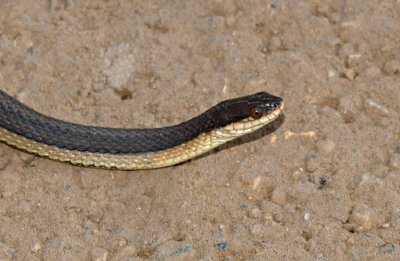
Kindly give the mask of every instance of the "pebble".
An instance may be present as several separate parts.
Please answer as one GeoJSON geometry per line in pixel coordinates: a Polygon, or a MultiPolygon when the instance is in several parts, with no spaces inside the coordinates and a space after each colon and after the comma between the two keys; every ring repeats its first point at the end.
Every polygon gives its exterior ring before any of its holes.
{"type": "Polygon", "coordinates": [[[279,205],[282,205],[286,203],[286,195],[285,191],[283,187],[278,187],[274,189],[271,196],[271,201],[279,205]]]}
{"type": "Polygon", "coordinates": [[[107,76],[107,80],[110,85],[115,88],[119,90],[127,83],[132,73],[135,71],[136,67],[136,59],[135,55],[127,53],[125,53],[118,57],[113,60],[111,66],[102,72],[107,76]]]}
{"type": "Polygon", "coordinates": [[[272,216],[273,220],[277,223],[282,223],[284,221],[284,217],[282,213],[277,213],[272,216]]]}
{"type": "Polygon", "coordinates": [[[262,235],[264,231],[263,227],[265,227],[262,224],[258,223],[256,224],[251,228],[250,233],[257,236],[262,235]]]}
{"type": "Polygon", "coordinates": [[[138,250],[133,245],[129,245],[122,248],[121,248],[111,256],[110,260],[113,261],[127,260],[131,260],[131,258],[136,257],[138,253],[138,250]]]}
{"type": "Polygon", "coordinates": [[[214,30],[222,30],[224,27],[226,23],[226,19],[224,17],[218,16],[211,16],[209,20],[210,24],[210,27],[214,30]]]}
{"type": "Polygon", "coordinates": [[[100,222],[103,212],[101,208],[99,208],[96,202],[92,200],[90,200],[89,203],[84,206],[81,213],[91,220],[97,223],[100,222]]]}
{"type": "Polygon", "coordinates": [[[374,210],[364,204],[361,204],[356,206],[351,215],[349,221],[351,225],[352,223],[355,232],[365,232],[369,231],[374,228],[378,226],[377,225],[378,218],[374,210]]]}
{"type": "Polygon", "coordinates": [[[321,16],[325,16],[329,13],[330,9],[328,4],[323,2],[322,0],[321,2],[317,2],[317,10],[316,8],[317,13],[321,16]]]}
{"type": "Polygon", "coordinates": [[[354,49],[352,45],[348,43],[343,44],[339,49],[338,52],[338,56],[342,58],[348,57],[350,54],[354,53],[354,49]]]}
{"type": "Polygon", "coordinates": [[[194,260],[195,258],[195,252],[188,243],[184,242],[185,241],[181,242],[171,240],[163,243],[157,248],[154,254],[155,259],[158,260],[177,260],[175,259],[184,260],[194,260]]]}
{"type": "Polygon", "coordinates": [[[0,242],[0,256],[1,260],[15,260],[15,255],[17,252],[15,250],[4,243],[2,242],[0,242]]]}
{"type": "Polygon", "coordinates": [[[226,24],[230,27],[234,26],[236,22],[236,17],[232,15],[233,16],[228,16],[226,19],[226,24]]]}
{"type": "Polygon", "coordinates": [[[392,120],[389,118],[385,116],[382,116],[378,121],[379,126],[382,127],[386,128],[387,127],[392,125],[392,120]]]}
{"type": "Polygon", "coordinates": [[[400,153],[395,153],[391,156],[390,161],[390,167],[397,169],[400,169],[400,153]]]}
{"type": "Polygon", "coordinates": [[[386,115],[389,114],[389,109],[388,109],[382,105],[378,104],[378,103],[371,99],[366,99],[364,104],[367,112],[371,114],[371,115],[374,114],[386,115]]]}
{"type": "Polygon", "coordinates": [[[400,72],[400,61],[393,60],[389,60],[391,61],[386,62],[383,69],[386,74],[391,75],[399,74],[400,72]]]}
{"type": "Polygon", "coordinates": [[[108,251],[102,248],[96,247],[92,249],[91,250],[91,260],[98,261],[106,261],[108,256],[108,251]]]}
{"type": "Polygon", "coordinates": [[[14,195],[15,194],[20,191],[21,187],[21,180],[20,176],[17,171],[5,171],[2,175],[3,182],[0,183],[0,194],[5,198],[7,198],[14,195]]]}
{"type": "Polygon", "coordinates": [[[350,237],[346,240],[346,244],[350,246],[354,246],[355,245],[355,241],[354,237],[350,237]]]}
{"type": "Polygon", "coordinates": [[[351,69],[347,68],[346,68],[343,73],[346,78],[350,80],[354,80],[354,79],[356,75],[355,71],[351,69]]]}
{"type": "Polygon", "coordinates": [[[32,248],[32,250],[31,248],[32,252],[37,253],[42,247],[40,243],[38,242],[36,242],[32,248]]]}
{"type": "Polygon", "coordinates": [[[329,79],[333,79],[336,75],[336,72],[333,70],[329,70],[328,73],[328,77],[329,79]]]}
{"type": "Polygon", "coordinates": [[[335,12],[333,11],[328,14],[328,18],[331,24],[338,24],[342,18],[342,16],[339,12],[335,12]]]}
{"type": "Polygon", "coordinates": [[[223,234],[228,234],[230,231],[230,227],[224,224],[220,224],[219,229],[219,231],[223,234]]]}
{"type": "Polygon", "coordinates": [[[293,184],[291,189],[287,191],[288,197],[291,198],[297,199],[301,201],[306,202],[308,201],[310,196],[316,191],[317,186],[314,184],[306,180],[302,180],[299,182],[297,182],[293,184]]]}
{"type": "Polygon", "coordinates": [[[262,215],[262,211],[258,208],[251,208],[253,209],[249,210],[248,215],[249,217],[254,218],[258,218],[262,215]]]}
{"type": "Polygon", "coordinates": [[[118,246],[121,247],[126,246],[127,243],[125,239],[121,239],[118,243],[118,246]]]}
{"type": "MultiPolygon", "coordinates": [[[[94,175],[95,172],[92,171],[95,169],[81,169],[79,174],[81,182],[83,188],[92,189],[105,186],[110,182],[110,179],[101,175],[94,175]]],[[[109,174],[112,175],[112,172],[109,174]]]]}
{"type": "Polygon", "coordinates": [[[42,259],[40,259],[44,261],[61,260],[89,260],[88,256],[87,247],[82,240],[74,237],[67,237],[69,236],[64,237],[56,237],[48,241],[45,246],[42,253],[42,259]]]}
{"type": "Polygon", "coordinates": [[[2,170],[6,168],[9,162],[9,159],[2,156],[0,156],[0,170],[2,170]]]}
{"type": "Polygon", "coordinates": [[[25,200],[20,200],[17,204],[13,204],[13,206],[9,209],[9,213],[15,216],[25,216],[29,215],[32,211],[30,204],[25,200]]]}
{"type": "Polygon", "coordinates": [[[396,245],[392,243],[393,244],[386,244],[386,246],[381,248],[385,248],[387,249],[383,250],[383,253],[386,254],[390,254],[395,252],[396,250],[396,245]]]}
{"type": "Polygon", "coordinates": [[[94,189],[89,192],[89,197],[94,200],[96,201],[100,201],[106,199],[106,193],[104,189],[102,188],[96,188],[98,189],[94,189]]]}
{"type": "Polygon", "coordinates": [[[310,219],[310,214],[309,213],[305,213],[304,217],[304,221],[305,219],[306,221],[310,219]]]}
{"type": "Polygon", "coordinates": [[[346,114],[350,113],[352,114],[356,114],[358,111],[358,109],[362,103],[362,101],[357,97],[347,92],[342,95],[341,95],[339,99],[339,103],[338,108],[341,113],[346,114]]]}
{"type": "Polygon", "coordinates": [[[389,228],[390,226],[390,224],[388,223],[386,223],[382,225],[382,228],[389,228]]]}
{"type": "Polygon", "coordinates": [[[275,51],[279,50],[279,49],[281,46],[281,41],[279,37],[275,36],[273,36],[270,40],[268,44],[268,50],[271,51],[275,51]]]}
{"type": "Polygon", "coordinates": [[[376,77],[380,75],[381,71],[380,71],[379,67],[373,66],[371,66],[365,69],[365,70],[361,72],[361,76],[367,78],[367,79],[371,79],[376,77]]]}
{"type": "Polygon", "coordinates": [[[260,208],[265,216],[271,216],[275,213],[277,213],[282,211],[282,207],[276,204],[271,201],[265,200],[264,199],[260,205],[260,208]]]}
{"type": "Polygon", "coordinates": [[[22,152],[21,151],[20,156],[23,162],[27,165],[28,165],[33,162],[33,161],[35,158],[36,157],[32,155],[27,153],[22,152]]]}
{"type": "Polygon", "coordinates": [[[319,178],[320,172],[319,174],[317,170],[315,173],[309,173],[308,177],[307,178],[308,181],[312,183],[317,184],[319,183],[319,178]]]}
{"type": "Polygon", "coordinates": [[[97,230],[98,228],[98,224],[94,222],[89,220],[85,220],[83,226],[85,229],[92,230],[97,230]]]}
{"type": "Polygon", "coordinates": [[[214,244],[214,247],[217,247],[224,251],[226,250],[229,245],[229,242],[225,242],[227,241],[223,242],[222,242],[214,244]]]}
{"type": "Polygon", "coordinates": [[[382,164],[377,163],[379,164],[375,164],[371,167],[371,171],[372,175],[373,175],[381,180],[385,178],[389,172],[390,170],[391,169],[387,166],[382,164]]]}
{"type": "Polygon", "coordinates": [[[329,47],[334,48],[335,48],[340,45],[340,39],[338,37],[332,36],[328,36],[326,40],[326,44],[327,43],[329,47]]]}
{"type": "Polygon", "coordinates": [[[383,185],[383,180],[375,176],[368,173],[364,173],[361,177],[362,179],[360,183],[359,182],[359,187],[361,187],[366,184],[376,184],[383,185]]]}
{"type": "Polygon", "coordinates": [[[49,4],[49,9],[52,11],[60,10],[64,10],[68,9],[73,8],[74,4],[74,1],[61,1],[58,0],[54,1],[50,1],[49,4]]]}
{"type": "Polygon", "coordinates": [[[299,180],[303,173],[302,174],[303,170],[301,167],[301,170],[296,170],[291,174],[293,175],[291,175],[293,179],[297,181],[298,180],[299,180]]]}
{"type": "Polygon", "coordinates": [[[246,87],[252,88],[261,87],[259,86],[264,86],[267,81],[264,79],[262,79],[252,78],[248,80],[246,84],[246,87]]]}
{"type": "Polygon", "coordinates": [[[309,154],[306,158],[306,170],[310,172],[314,172],[318,167],[320,164],[319,160],[317,155],[313,154],[309,154]]]}
{"type": "Polygon", "coordinates": [[[0,216],[1,216],[5,215],[9,207],[9,204],[7,200],[3,198],[0,198],[0,216]]]}
{"type": "Polygon", "coordinates": [[[319,141],[318,141],[316,145],[317,145],[318,151],[319,151],[325,154],[330,154],[333,150],[335,147],[335,143],[333,141],[327,140],[321,140],[319,141]]]}
{"type": "Polygon", "coordinates": [[[95,92],[99,92],[105,89],[105,85],[102,83],[95,83],[94,85],[93,83],[93,88],[95,92]]]}
{"type": "Polygon", "coordinates": [[[358,53],[356,53],[348,55],[346,62],[347,66],[351,68],[354,67],[358,66],[360,63],[362,55],[358,53]]]}
{"type": "Polygon", "coordinates": [[[377,147],[378,148],[373,148],[372,151],[372,157],[378,162],[382,164],[382,163],[386,162],[386,156],[383,150],[377,147]]]}
{"type": "Polygon", "coordinates": [[[330,176],[328,175],[323,175],[320,179],[320,185],[325,186],[323,185],[327,185],[328,181],[330,181],[330,176]]]}
{"type": "Polygon", "coordinates": [[[232,15],[236,13],[238,9],[238,8],[234,2],[230,1],[216,1],[214,5],[213,6],[214,10],[212,10],[216,13],[222,14],[224,16],[228,15],[232,15]]]}

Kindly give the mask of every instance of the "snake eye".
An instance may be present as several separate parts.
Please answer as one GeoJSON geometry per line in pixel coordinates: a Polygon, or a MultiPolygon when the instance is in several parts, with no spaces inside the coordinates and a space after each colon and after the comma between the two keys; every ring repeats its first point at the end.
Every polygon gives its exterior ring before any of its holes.
{"type": "Polygon", "coordinates": [[[251,117],[254,119],[260,119],[262,117],[263,113],[262,109],[258,108],[259,107],[254,107],[251,111],[251,117]]]}

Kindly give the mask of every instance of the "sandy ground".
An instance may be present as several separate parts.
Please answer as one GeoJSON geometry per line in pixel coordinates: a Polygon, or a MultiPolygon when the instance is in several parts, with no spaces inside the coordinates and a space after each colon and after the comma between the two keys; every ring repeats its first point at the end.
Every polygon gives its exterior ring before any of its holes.
{"type": "Polygon", "coordinates": [[[223,100],[264,90],[284,98],[287,104],[283,116],[273,124],[259,132],[229,144],[205,156],[178,166],[157,170],[128,172],[80,168],[32,156],[0,144],[0,260],[299,260],[400,260],[400,1],[392,0],[317,1],[215,0],[150,1],[4,0],[0,3],[0,88],[37,110],[57,118],[78,123],[116,127],[160,127],[185,121],[223,100]]]}

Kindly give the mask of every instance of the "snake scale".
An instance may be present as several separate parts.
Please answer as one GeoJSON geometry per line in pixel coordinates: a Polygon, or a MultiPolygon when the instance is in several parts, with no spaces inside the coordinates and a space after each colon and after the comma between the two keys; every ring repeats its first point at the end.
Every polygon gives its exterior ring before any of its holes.
{"type": "Polygon", "coordinates": [[[128,129],[97,127],[71,123],[47,116],[28,107],[6,93],[0,90],[0,141],[20,150],[54,160],[87,167],[115,168],[124,170],[145,169],[150,169],[171,166],[188,160],[198,156],[226,142],[259,129],[277,118],[283,110],[284,102],[281,98],[264,92],[224,101],[217,104],[198,116],[176,125],[160,128],[141,129],[135,128],[128,129]]]}

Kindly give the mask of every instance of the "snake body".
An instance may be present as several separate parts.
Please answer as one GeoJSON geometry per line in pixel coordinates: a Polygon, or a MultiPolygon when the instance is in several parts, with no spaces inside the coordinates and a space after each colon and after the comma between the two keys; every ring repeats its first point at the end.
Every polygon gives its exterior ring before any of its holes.
{"type": "Polygon", "coordinates": [[[278,117],[282,111],[284,104],[283,99],[264,92],[221,102],[200,115],[180,124],[163,128],[137,129],[106,128],[82,125],[63,121],[42,114],[32,109],[0,90],[0,141],[13,147],[36,155],[54,160],[87,167],[115,168],[125,170],[161,168],[177,164],[198,156],[220,145],[245,134],[252,132],[264,126],[278,117]]]}

